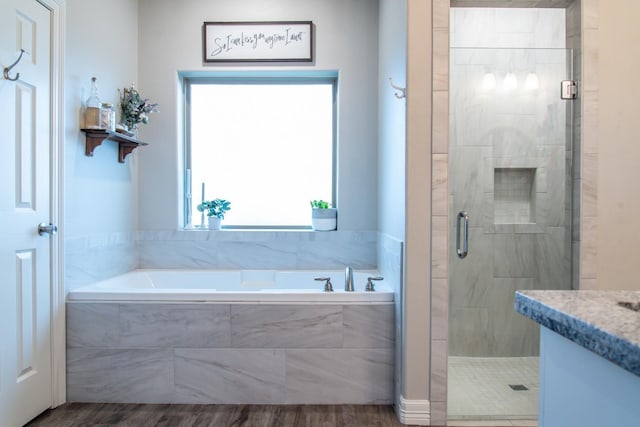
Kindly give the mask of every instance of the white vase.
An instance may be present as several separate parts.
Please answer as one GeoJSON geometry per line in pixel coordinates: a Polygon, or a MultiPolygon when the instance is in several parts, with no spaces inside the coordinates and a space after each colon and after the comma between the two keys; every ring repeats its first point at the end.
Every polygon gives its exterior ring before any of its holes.
{"type": "Polygon", "coordinates": [[[312,229],[315,231],[329,231],[336,230],[337,226],[337,209],[335,208],[322,209],[318,208],[312,208],[312,229]]]}
{"type": "Polygon", "coordinates": [[[213,216],[208,216],[208,229],[213,230],[221,230],[221,219],[217,217],[213,216]]]}

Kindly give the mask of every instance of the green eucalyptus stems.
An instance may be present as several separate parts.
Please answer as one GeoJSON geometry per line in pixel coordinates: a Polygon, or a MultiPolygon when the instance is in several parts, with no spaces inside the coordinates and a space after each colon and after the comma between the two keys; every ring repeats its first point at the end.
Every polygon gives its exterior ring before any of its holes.
{"type": "Polygon", "coordinates": [[[124,88],[120,94],[121,96],[120,103],[121,123],[126,126],[128,130],[134,130],[139,122],[145,124],[149,121],[148,113],[157,112],[158,103],[151,103],[149,99],[143,98],[133,84],[128,88],[124,88]]]}

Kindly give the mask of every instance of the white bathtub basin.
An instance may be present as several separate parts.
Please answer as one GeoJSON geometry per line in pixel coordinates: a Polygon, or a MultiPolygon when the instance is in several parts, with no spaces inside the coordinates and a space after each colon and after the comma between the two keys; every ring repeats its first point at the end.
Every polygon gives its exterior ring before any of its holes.
{"type": "Polygon", "coordinates": [[[376,282],[376,292],[364,292],[367,278],[380,275],[375,271],[354,271],[355,292],[344,292],[345,275],[344,271],[309,271],[305,270],[291,271],[267,270],[137,270],[70,291],[68,297],[68,301],[175,301],[287,303],[291,302],[314,303],[376,303],[393,301],[393,291],[383,282],[376,282]],[[335,292],[324,292],[324,282],[313,280],[317,277],[330,277],[335,292]]]}

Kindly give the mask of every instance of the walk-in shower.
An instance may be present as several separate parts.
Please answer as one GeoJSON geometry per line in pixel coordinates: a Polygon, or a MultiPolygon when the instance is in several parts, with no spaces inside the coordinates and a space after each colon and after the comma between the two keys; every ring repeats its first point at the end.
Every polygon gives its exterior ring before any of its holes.
{"type": "MultiPolygon", "coordinates": [[[[569,289],[571,285],[572,263],[571,250],[572,186],[572,101],[561,98],[561,82],[572,79],[572,51],[563,48],[467,48],[451,47],[450,52],[450,100],[449,193],[451,226],[449,327],[448,418],[453,419],[535,419],[537,415],[538,373],[538,326],[514,312],[512,300],[517,289],[569,289]],[[464,242],[468,237],[468,255],[464,257],[464,242]],[[465,214],[469,217],[465,227],[465,214]]],[[[532,33],[541,32],[538,14],[531,24],[532,33]]],[[[491,29],[499,33],[501,28],[518,26],[512,23],[491,29]]],[[[512,43],[518,44],[517,32],[510,35],[512,43]]],[[[469,21],[459,17],[452,26],[469,21]]],[[[520,26],[527,28],[526,18],[520,26]]]]}

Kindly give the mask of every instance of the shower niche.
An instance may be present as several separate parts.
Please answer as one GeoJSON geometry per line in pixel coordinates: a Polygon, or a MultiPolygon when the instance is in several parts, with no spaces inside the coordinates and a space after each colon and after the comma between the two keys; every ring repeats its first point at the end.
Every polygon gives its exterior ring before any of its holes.
{"type": "Polygon", "coordinates": [[[494,168],[494,224],[531,224],[535,222],[536,168],[494,168]]]}

